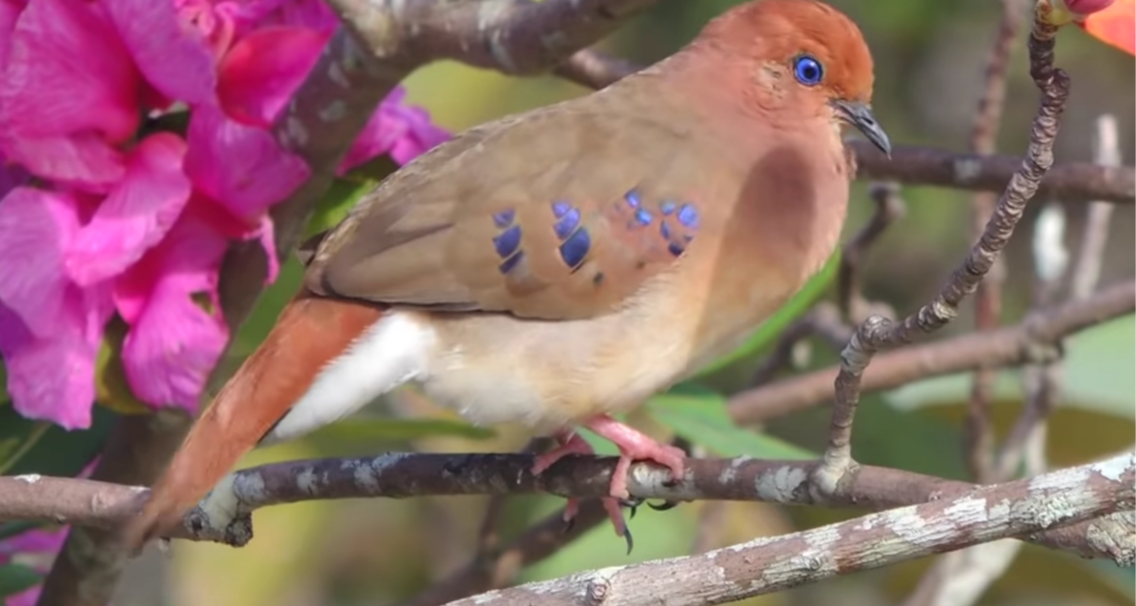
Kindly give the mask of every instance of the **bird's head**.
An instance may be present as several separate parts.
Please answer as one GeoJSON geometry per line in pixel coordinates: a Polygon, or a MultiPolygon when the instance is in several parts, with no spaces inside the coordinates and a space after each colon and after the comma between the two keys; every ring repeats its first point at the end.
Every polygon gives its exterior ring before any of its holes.
{"type": "Polygon", "coordinates": [[[847,16],[833,7],[815,0],[752,0],[728,11],[708,24],[695,44],[714,51],[726,76],[742,78],[742,103],[755,110],[788,112],[790,116],[809,118],[820,115],[855,127],[886,154],[890,154],[889,138],[872,113],[873,63],[869,49],[857,25],[847,16]]]}

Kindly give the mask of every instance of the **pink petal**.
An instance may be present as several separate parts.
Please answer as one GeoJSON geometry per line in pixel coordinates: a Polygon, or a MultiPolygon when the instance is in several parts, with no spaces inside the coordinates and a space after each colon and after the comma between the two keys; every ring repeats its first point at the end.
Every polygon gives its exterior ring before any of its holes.
{"type": "Polygon", "coordinates": [[[271,206],[283,200],[308,178],[310,172],[306,163],[299,157],[282,149],[269,131],[260,128],[243,125],[227,118],[216,108],[211,106],[198,106],[192,113],[187,137],[189,146],[185,160],[185,170],[197,189],[237,216],[252,224],[259,222],[259,217],[271,206]]]}
{"type": "Polygon", "coordinates": [[[218,91],[222,106],[230,117],[249,125],[268,127],[301,84],[316,62],[330,34],[303,27],[271,26],[254,31],[235,44],[225,56],[219,66],[220,78],[218,91]]]}
{"type": "Polygon", "coordinates": [[[127,303],[131,327],[124,344],[123,359],[126,374],[134,393],[142,400],[156,407],[177,405],[194,412],[209,374],[219,358],[228,340],[228,329],[221,312],[217,288],[220,263],[228,246],[228,240],[190,207],[178,221],[165,240],[132,269],[116,299],[127,303]],[[193,295],[204,297],[213,311],[206,311],[192,299],[193,295]]]}
{"type": "Polygon", "coordinates": [[[17,412],[26,418],[49,420],[69,430],[90,427],[91,409],[95,396],[94,374],[97,355],[103,329],[113,310],[109,293],[104,287],[83,291],[70,285],[65,292],[65,304],[48,335],[35,336],[13,311],[5,305],[0,305],[0,352],[4,359],[8,375],[8,389],[17,412]]]}
{"type": "Polygon", "coordinates": [[[65,306],[65,295],[70,283],[63,269],[63,252],[70,244],[79,228],[79,201],[70,195],[27,187],[18,187],[10,192],[0,203],[0,259],[4,260],[0,265],[0,299],[34,334],[42,337],[53,333],[65,306]]]}
{"type": "Polygon", "coordinates": [[[25,169],[17,164],[8,161],[0,154],[0,200],[15,188],[28,182],[30,175],[25,169]]]}
{"type": "Polygon", "coordinates": [[[139,259],[145,251],[157,243],[169,231],[188,200],[192,189],[189,180],[182,171],[182,161],[187,145],[176,135],[164,132],[148,136],[133,150],[124,180],[110,193],[89,222],[79,232],[66,254],[65,265],[70,276],[81,287],[118,275],[139,259]]]}
{"type": "Polygon", "coordinates": [[[53,553],[60,549],[66,537],[61,528],[52,530],[30,530],[0,542],[0,554],[14,555],[20,553],[53,553]]]}
{"type": "Polygon", "coordinates": [[[100,179],[98,173],[114,169],[112,155],[103,147],[123,142],[134,134],[140,119],[137,98],[141,81],[126,51],[106,16],[103,3],[47,0],[31,0],[19,17],[12,33],[5,71],[0,81],[0,146],[6,155],[41,177],[68,180],[92,179],[99,184],[114,181],[114,175],[100,179]],[[59,141],[74,138],[75,144],[65,145],[59,141]]]}
{"type": "Polygon", "coordinates": [[[37,585],[22,592],[5,597],[4,606],[35,606],[42,591],[42,585],[37,585]]]}
{"type": "Polygon", "coordinates": [[[210,50],[214,59],[220,58],[226,53],[235,39],[238,25],[238,16],[241,11],[240,4],[245,0],[174,0],[180,20],[184,27],[195,29],[210,50]]]}
{"type": "Polygon", "coordinates": [[[216,76],[215,71],[215,58],[202,33],[179,16],[173,2],[148,0],[118,0],[107,4],[110,17],[139,69],[151,84],[169,98],[192,104],[211,102],[215,99],[216,76]]]}
{"type": "Polygon", "coordinates": [[[341,174],[386,152],[400,165],[408,163],[416,157],[450,138],[449,133],[431,123],[427,112],[419,107],[401,105],[406,89],[396,86],[372,115],[340,164],[337,172],[341,174]]]}
{"type": "Polygon", "coordinates": [[[274,224],[271,217],[267,214],[261,216],[260,224],[246,239],[256,238],[260,242],[266,254],[268,263],[267,274],[265,280],[265,284],[269,284],[274,283],[279,274],[280,266],[278,254],[275,244],[275,239],[274,224]]]}
{"type": "MultiPolygon", "coordinates": [[[[0,131],[0,147],[12,160],[20,163],[38,176],[92,191],[104,191],[122,178],[126,170],[122,155],[103,138],[95,132],[87,131],[68,135],[41,137],[7,137],[0,131]]],[[[5,128],[0,121],[0,129],[5,128]]]]}
{"type": "Polygon", "coordinates": [[[1101,11],[1112,5],[1115,0],[1066,0],[1065,3],[1069,10],[1079,15],[1086,15],[1101,11]]]}
{"type": "Polygon", "coordinates": [[[0,42],[0,61],[0,73],[3,73],[4,68],[8,55],[9,45],[6,41],[11,40],[11,35],[15,27],[16,21],[24,7],[22,2],[17,2],[14,0],[0,0],[0,42]]]}

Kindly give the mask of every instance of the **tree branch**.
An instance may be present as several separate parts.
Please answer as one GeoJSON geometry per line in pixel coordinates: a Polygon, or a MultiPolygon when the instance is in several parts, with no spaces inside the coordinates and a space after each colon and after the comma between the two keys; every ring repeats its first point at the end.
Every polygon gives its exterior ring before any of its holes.
{"type": "Polygon", "coordinates": [[[878,513],[840,523],[775,537],[765,537],[703,554],[601,569],[487,593],[452,602],[450,606],[633,606],[657,602],[675,606],[691,606],[735,601],[849,573],[879,568],[937,553],[941,553],[1012,536],[1032,533],[1131,508],[1136,497],[1136,458],[1130,453],[1102,462],[1050,473],[1036,478],[980,488],[964,495],[878,513]]]}
{"type": "Polygon", "coordinates": [[[862,271],[863,257],[867,250],[883,233],[892,223],[902,218],[906,210],[906,204],[901,196],[899,186],[893,182],[874,182],[869,185],[868,193],[875,205],[875,210],[870,220],[843,247],[837,280],[838,304],[844,317],[853,321],[858,321],[868,314],[868,303],[862,297],[860,285],[860,275],[862,271]]]}
{"type": "MultiPolygon", "coordinates": [[[[233,494],[226,511],[190,510],[182,527],[171,535],[176,538],[213,541],[239,546],[252,539],[251,512],[262,507],[303,501],[349,498],[406,498],[427,496],[547,494],[591,498],[606,496],[616,458],[570,456],[538,476],[531,474],[532,454],[435,454],[389,453],[373,457],[320,459],[275,463],[234,472],[223,489],[233,494]]],[[[686,475],[676,484],[668,472],[648,463],[633,463],[629,476],[630,495],[643,499],[764,501],[789,505],[811,505],[883,509],[960,495],[974,489],[975,485],[894,469],[868,466],[858,467],[848,481],[848,489],[832,498],[823,496],[811,479],[818,461],[776,461],[740,457],[731,459],[691,458],[686,475]]],[[[90,480],[34,476],[0,477],[0,520],[47,520],[94,527],[109,527],[133,515],[145,489],[90,480]]],[[[1131,538],[1116,537],[1111,542],[1122,546],[1121,552],[1102,552],[1087,544],[1089,527],[1083,524],[1081,543],[1044,533],[1033,539],[1043,545],[1068,547],[1074,543],[1079,554],[1131,561],[1136,548],[1131,538]]]]}
{"type": "Polygon", "coordinates": [[[502,587],[510,583],[523,568],[553,555],[566,544],[575,540],[594,527],[608,519],[599,500],[588,500],[582,502],[572,525],[566,528],[562,511],[551,514],[507,545],[486,552],[465,567],[440,582],[431,584],[427,589],[399,606],[436,606],[487,590],[502,587]]]}
{"type": "Polygon", "coordinates": [[[585,0],[533,2],[529,0],[479,0],[475,2],[404,2],[396,0],[328,0],[373,56],[390,65],[400,66],[408,71],[435,59],[452,58],[474,66],[494,69],[508,74],[533,74],[546,71],[570,58],[574,53],[611,33],[630,17],[654,4],[657,0],[585,0]]]}
{"type": "Polygon", "coordinates": [[[980,239],[933,300],[898,323],[878,315],[869,318],[860,325],[842,354],[840,370],[835,381],[836,401],[833,409],[828,445],[823,456],[824,464],[818,468],[817,482],[830,494],[839,491],[841,480],[855,464],[850,453],[854,417],[860,396],[861,377],[878,351],[909,343],[938,330],[954,319],[961,302],[975,290],[1009,240],[1028,202],[1035,194],[1039,183],[1052,164],[1052,150],[1069,92],[1069,78],[1065,72],[1053,67],[1055,27],[1046,25],[1038,18],[1029,39],[1031,74],[1041,93],[1041,102],[1033,124],[1026,158],[999,201],[996,209],[980,239]]]}
{"type": "MultiPolygon", "coordinates": [[[[878,355],[862,376],[860,387],[864,393],[894,388],[919,379],[967,371],[986,365],[998,367],[1013,366],[1057,356],[1055,345],[1061,338],[1136,310],[1136,281],[1129,281],[1104,288],[1087,299],[1031,312],[1019,324],[983,333],[971,333],[878,355]]],[[[729,409],[734,421],[743,424],[753,424],[831,401],[833,382],[839,371],[836,366],[737,393],[729,399],[729,409]]]]}
{"type": "MultiPolygon", "coordinates": [[[[1006,77],[1015,40],[1025,16],[1026,3],[1022,0],[1001,0],[1002,12],[995,38],[987,64],[984,89],[975,114],[970,139],[970,152],[988,155],[995,153],[997,136],[1005,103],[1006,77]]],[[[964,450],[971,475],[976,481],[984,483],[992,480],[993,437],[990,419],[990,407],[995,376],[995,368],[981,367],[974,372],[971,397],[964,434],[964,450]]],[[[974,302],[976,331],[992,330],[1000,324],[1002,305],[1002,287],[1005,271],[1004,264],[998,257],[983,281],[978,284],[974,302]]],[[[974,214],[973,234],[975,239],[980,238],[996,207],[997,197],[991,192],[977,192],[973,198],[974,214]]]]}

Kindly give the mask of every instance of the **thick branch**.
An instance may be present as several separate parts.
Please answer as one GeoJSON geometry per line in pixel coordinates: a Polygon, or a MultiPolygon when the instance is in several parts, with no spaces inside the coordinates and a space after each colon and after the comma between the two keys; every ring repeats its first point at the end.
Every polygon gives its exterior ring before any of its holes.
{"type": "Polygon", "coordinates": [[[487,593],[450,603],[454,606],[599,606],[636,606],[660,602],[672,606],[691,606],[735,601],[849,573],[879,568],[924,556],[951,551],[1012,536],[1036,532],[1131,508],[1136,497],[1136,457],[1126,454],[1098,464],[1085,465],[1026,480],[980,488],[964,495],[869,515],[841,523],[775,537],[762,538],[702,554],[584,572],[565,577],[487,593]]]}
{"type": "Polygon", "coordinates": [[[658,0],[585,0],[532,2],[527,0],[481,0],[474,2],[407,2],[395,0],[329,0],[329,4],[347,21],[374,56],[391,65],[413,68],[435,59],[452,58],[468,64],[514,74],[531,74],[545,71],[566,60],[576,52],[611,33],[628,18],[653,4],[658,0]]]}
{"type": "MultiPolygon", "coordinates": [[[[251,539],[250,512],[265,506],[319,499],[384,497],[397,498],[449,495],[549,494],[585,498],[607,496],[615,457],[569,457],[536,477],[531,472],[532,454],[428,454],[390,453],[373,457],[282,462],[238,471],[216,490],[231,491],[226,515],[194,509],[186,515],[186,523],[173,537],[217,541],[241,546],[251,539]]],[[[669,473],[647,463],[633,464],[629,476],[630,495],[646,499],[763,501],[792,505],[817,505],[881,509],[909,505],[972,491],[974,485],[894,469],[866,466],[857,469],[849,480],[848,489],[833,498],[821,497],[810,478],[817,461],[772,461],[742,457],[731,459],[690,459],[683,481],[674,484],[669,473]]],[[[133,515],[142,488],[79,479],[25,476],[0,479],[0,520],[52,520],[85,526],[106,527],[133,515]]],[[[1076,544],[1067,536],[1038,535],[1034,540],[1044,545],[1075,545],[1079,554],[1131,561],[1136,550],[1131,538],[1113,537],[1111,544],[1123,546],[1119,552],[1099,551],[1088,545],[1089,525],[1079,528],[1082,540],[1076,544]]]]}

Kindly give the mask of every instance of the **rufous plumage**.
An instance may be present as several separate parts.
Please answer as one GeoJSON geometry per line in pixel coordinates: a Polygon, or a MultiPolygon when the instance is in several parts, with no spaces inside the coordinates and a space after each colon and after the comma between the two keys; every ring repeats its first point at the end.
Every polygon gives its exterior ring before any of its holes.
{"type": "Polygon", "coordinates": [[[622,454],[605,503],[619,534],[626,532],[617,500],[627,497],[626,470],[632,460],[654,461],[682,475],[685,453],[613,420],[735,346],[801,287],[834,251],[844,219],[853,167],[842,143],[842,126],[856,127],[886,153],[889,140],[871,113],[872,58],[857,26],[840,11],[815,0],[756,0],[737,6],[709,23],[696,39],[673,56],[595,93],[478,126],[425,154],[390,176],[307,250],[305,286],[285,308],[270,334],[204,411],[127,534],[133,544],[159,535],[178,521],[257,443],[291,439],[347,416],[383,393],[410,381],[420,384],[425,394],[477,424],[520,423],[536,434],[556,436],[562,447],[538,457],[534,472],[541,472],[566,453],[591,451],[574,430],[584,426],[615,443],[622,454]]]}

